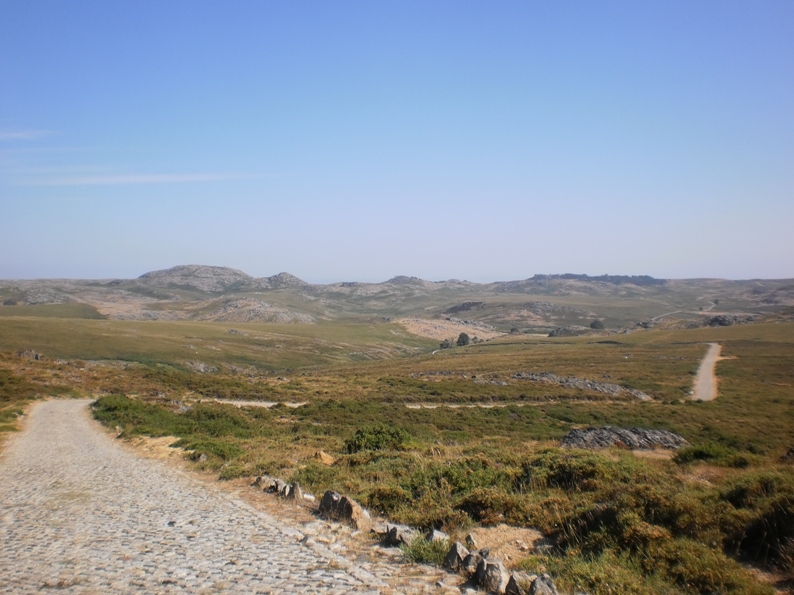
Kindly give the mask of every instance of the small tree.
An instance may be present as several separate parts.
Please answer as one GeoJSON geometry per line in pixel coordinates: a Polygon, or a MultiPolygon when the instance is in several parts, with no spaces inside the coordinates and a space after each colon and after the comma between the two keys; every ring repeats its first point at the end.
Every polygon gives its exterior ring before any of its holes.
{"type": "Polygon", "coordinates": [[[604,323],[600,320],[597,319],[590,323],[590,328],[593,329],[597,330],[604,329],[604,323]]]}
{"type": "Polygon", "coordinates": [[[469,345],[470,341],[470,339],[467,333],[463,332],[461,332],[456,342],[458,346],[464,346],[469,345]]]}

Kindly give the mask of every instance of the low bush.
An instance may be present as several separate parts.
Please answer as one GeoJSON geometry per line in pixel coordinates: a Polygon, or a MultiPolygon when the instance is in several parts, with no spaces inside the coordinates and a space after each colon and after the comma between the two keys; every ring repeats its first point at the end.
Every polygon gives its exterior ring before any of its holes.
{"type": "Polygon", "coordinates": [[[9,403],[13,401],[21,401],[35,396],[39,391],[38,387],[24,378],[16,375],[5,369],[0,369],[0,403],[9,403]]]}
{"type": "Polygon", "coordinates": [[[417,563],[424,563],[440,565],[443,561],[450,548],[450,544],[448,540],[443,540],[431,541],[422,536],[418,536],[407,545],[403,545],[401,548],[406,557],[411,561],[417,563]]]}
{"type": "Polygon", "coordinates": [[[709,462],[710,464],[728,467],[741,468],[747,468],[752,463],[753,455],[741,454],[734,449],[717,443],[706,443],[706,444],[687,447],[680,449],[676,454],[673,459],[677,464],[682,465],[690,464],[699,461],[709,462]]]}
{"type": "Polygon", "coordinates": [[[201,454],[216,456],[225,461],[229,461],[239,457],[243,454],[244,450],[232,443],[219,440],[188,438],[182,438],[174,443],[172,446],[182,448],[195,454],[197,459],[201,454]]]}
{"type": "Polygon", "coordinates": [[[402,428],[381,424],[369,426],[363,428],[359,428],[351,438],[345,442],[345,449],[350,455],[365,450],[401,450],[405,448],[410,439],[410,434],[402,428]]]}
{"type": "Polygon", "coordinates": [[[775,565],[788,572],[794,571],[791,556],[791,544],[794,539],[794,472],[777,470],[764,470],[743,475],[727,485],[720,493],[720,498],[734,507],[726,523],[729,528],[726,542],[733,551],[763,563],[775,565]]]}

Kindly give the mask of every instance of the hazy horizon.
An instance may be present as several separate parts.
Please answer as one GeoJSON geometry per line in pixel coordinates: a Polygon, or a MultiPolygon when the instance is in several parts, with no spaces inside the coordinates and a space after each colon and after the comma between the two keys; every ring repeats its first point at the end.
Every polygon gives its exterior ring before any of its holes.
{"type": "MultiPolygon", "coordinates": [[[[552,272],[532,273],[515,278],[489,279],[464,278],[452,277],[428,279],[407,273],[397,273],[381,279],[359,279],[355,278],[337,279],[325,279],[307,278],[293,272],[284,270],[263,274],[254,274],[238,267],[222,265],[204,265],[196,263],[185,263],[185,265],[173,265],[177,266],[208,266],[234,269],[242,272],[254,278],[262,278],[274,276],[283,273],[291,274],[308,283],[319,285],[350,282],[365,283],[383,283],[400,276],[413,277],[419,278],[424,281],[436,282],[455,281],[478,283],[482,284],[517,281],[525,280],[537,275],[546,275],[553,276],[570,274],[585,275],[592,277],[598,277],[602,275],[617,276],[624,276],[623,272],[610,272],[597,274],[579,273],[569,271],[550,273],[552,272]]],[[[0,278],[3,281],[67,280],[73,281],[92,280],[100,281],[105,280],[131,280],[136,279],[147,273],[157,270],[166,270],[175,267],[167,267],[163,269],[153,269],[129,276],[83,277],[36,277],[0,278]]],[[[784,280],[788,277],[731,279],[719,277],[663,278],[655,277],[666,280],[694,280],[705,279],[739,281],[766,280],[784,280]]]]}
{"type": "Polygon", "coordinates": [[[426,279],[511,280],[531,277],[535,272],[646,275],[662,278],[794,278],[794,51],[794,5],[790,2],[633,2],[617,0],[598,3],[358,2],[339,4],[168,2],[109,3],[79,0],[68,4],[0,2],[0,278],[126,278],[184,263],[232,266],[258,278],[285,271],[312,282],[381,281],[400,273],[426,279]]]}

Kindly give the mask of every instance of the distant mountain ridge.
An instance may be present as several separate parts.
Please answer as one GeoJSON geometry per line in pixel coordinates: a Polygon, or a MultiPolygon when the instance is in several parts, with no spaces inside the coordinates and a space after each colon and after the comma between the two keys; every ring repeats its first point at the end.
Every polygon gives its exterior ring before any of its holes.
{"type": "Polygon", "coordinates": [[[667,282],[665,279],[659,279],[646,275],[610,275],[606,274],[598,276],[590,276],[586,274],[578,274],[567,273],[563,274],[536,274],[530,280],[551,280],[555,279],[568,280],[593,281],[599,281],[618,285],[627,283],[639,286],[663,285],[667,282]]]}
{"type": "Polygon", "coordinates": [[[443,323],[453,322],[471,325],[470,329],[490,328],[500,332],[551,332],[561,329],[587,330],[596,319],[610,329],[654,325],[672,318],[683,320],[683,324],[708,324],[710,320],[745,320],[752,316],[790,316],[785,308],[794,308],[794,279],[729,281],[716,279],[666,280],[644,275],[537,274],[522,280],[478,283],[455,279],[429,281],[413,276],[399,275],[378,283],[344,281],[327,284],[311,284],[287,272],[259,278],[230,267],[189,264],[148,272],[133,279],[73,280],[0,280],[0,316],[52,315],[102,317],[127,320],[195,320],[220,322],[301,323],[319,323],[337,320],[377,322],[407,318],[443,323]]]}

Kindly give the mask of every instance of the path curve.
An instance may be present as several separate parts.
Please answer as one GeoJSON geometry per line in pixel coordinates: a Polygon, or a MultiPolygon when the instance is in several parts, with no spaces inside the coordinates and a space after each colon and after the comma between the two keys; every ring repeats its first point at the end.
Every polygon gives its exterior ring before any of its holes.
{"type": "Polygon", "coordinates": [[[191,479],[188,475],[156,461],[139,458],[116,443],[88,417],[88,400],[54,400],[39,403],[31,409],[24,431],[10,439],[0,460],[0,593],[31,594],[51,590],[69,594],[304,593],[375,593],[383,583],[359,567],[320,547],[300,543],[301,534],[239,500],[191,479]]]}
{"type": "Polygon", "coordinates": [[[715,343],[709,343],[709,349],[701,362],[694,384],[692,400],[709,401],[713,400],[718,396],[717,385],[717,379],[715,371],[716,363],[721,359],[720,356],[722,345],[715,343]]]}

